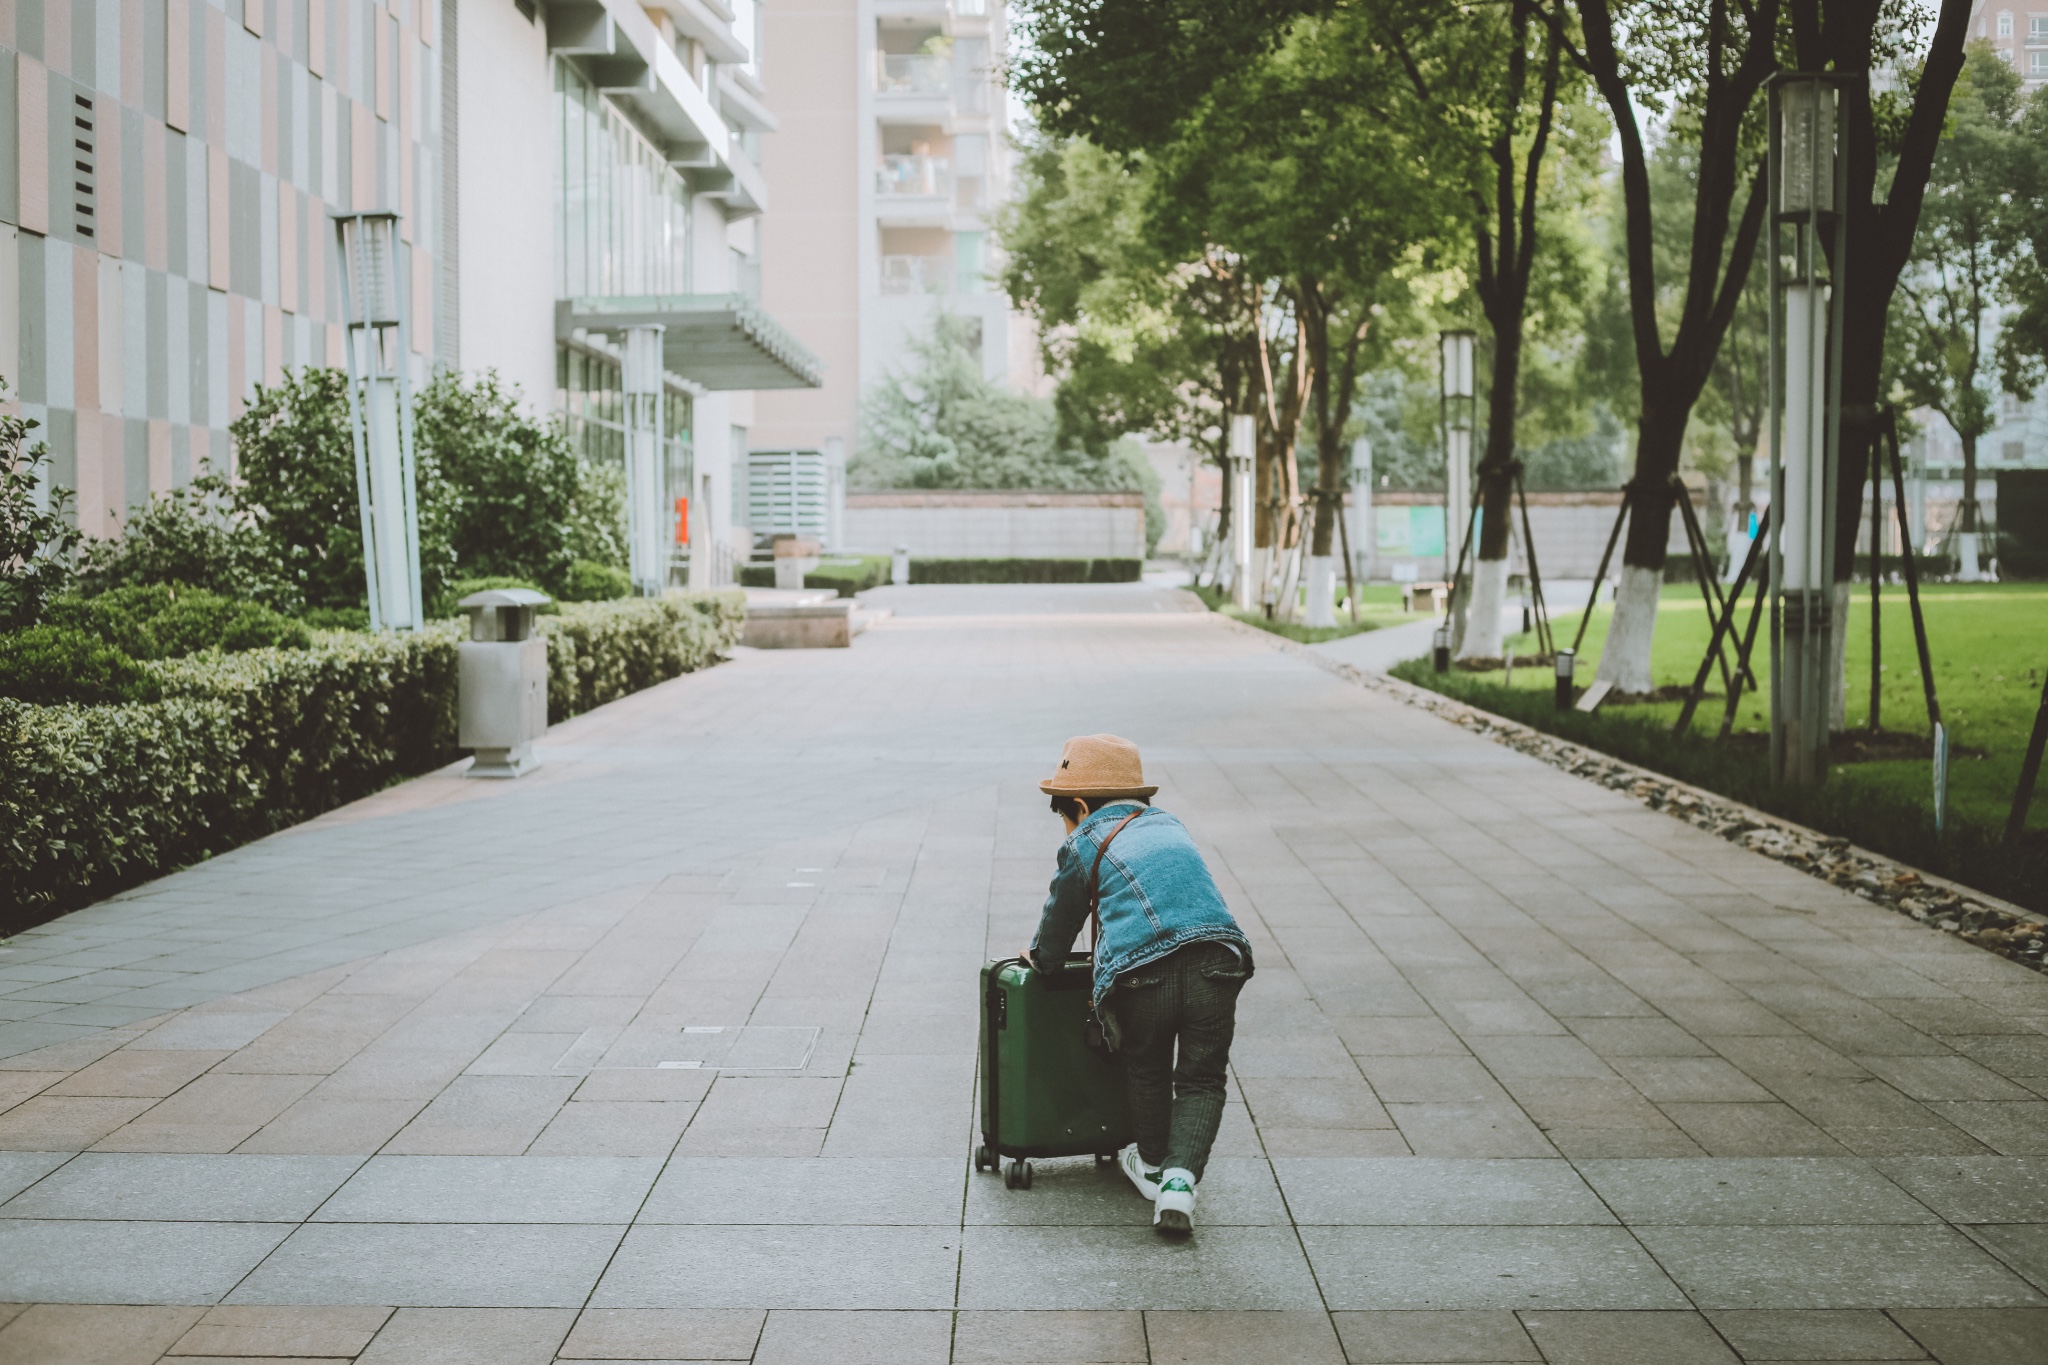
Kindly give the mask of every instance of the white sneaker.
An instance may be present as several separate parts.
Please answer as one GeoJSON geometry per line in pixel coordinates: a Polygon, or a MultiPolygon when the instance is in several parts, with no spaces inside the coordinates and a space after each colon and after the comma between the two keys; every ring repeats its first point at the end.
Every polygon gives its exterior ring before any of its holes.
{"type": "Polygon", "coordinates": [[[1192,1216],[1196,1200],[1195,1180],[1190,1172],[1181,1168],[1167,1168],[1160,1173],[1159,1191],[1154,1200],[1154,1227],[1163,1234],[1185,1237],[1193,1231],[1192,1216]]]}
{"type": "Polygon", "coordinates": [[[1149,1201],[1155,1198],[1159,1188],[1160,1174],[1159,1170],[1148,1170],[1143,1164],[1136,1142],[1129,1144],[1118,1153],[1118,1165],[1137,1190],[1149,1201]]]}

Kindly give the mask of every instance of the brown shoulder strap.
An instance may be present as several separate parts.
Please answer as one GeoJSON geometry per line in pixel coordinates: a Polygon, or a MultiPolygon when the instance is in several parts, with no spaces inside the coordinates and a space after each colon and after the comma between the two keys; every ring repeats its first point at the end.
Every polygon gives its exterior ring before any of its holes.
{"type": "Polygon", "coordinates": [[[1091,955],[1099,941],[1099,881],[1100,867],[1109,845],[1123,829],[1142,814],[1147,807],[1142,806],[1121,820],[1100,843],[1091,869],[1088,900],[1091,932],[1090,945],[1091,955]]]}

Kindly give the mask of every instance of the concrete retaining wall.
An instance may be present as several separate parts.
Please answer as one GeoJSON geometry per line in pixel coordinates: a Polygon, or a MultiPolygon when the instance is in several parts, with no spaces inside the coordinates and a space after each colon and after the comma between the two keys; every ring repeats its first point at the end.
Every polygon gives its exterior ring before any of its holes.
{"type": "Polygon", "coordinates": [[[902,545],[919,557],[1022,558],[1067,557],[1142,558],[1146,551],[1144,497],[1138,492],[1081,493],[995,490],[949,491],[895,490],[883,492],[850,492],[846,495],[845,540],[848,551],[885,554],[902,545]]]}
{"type": "MultiPolygon", "coordinates": [[[[1529,493],[1529,522],[1535,540],[1538,565],[1546,578],[1585,579],[1594,575],[1620,505],[1620,492],[1529,493]]],[[[1440,494],[1378,493],[1374,498],[1375,547],[1364,573],[1382,581],[1392,576],[1397,566],[1413,565],[1423,580],[1438,579],[1444,570],[1440,494]],[[1428,551],[1417,554],[1417,545],[1427,543],[1428,551]],[[1431,527],[1415,524],[1427,520],[1431,527]]],[[[1683,524],[1674,510],[1667,546],[1671,553],[1686,553],[1683,524]]],[[[1526,560],[1518,511],[1511,560],[1515,572],[1525,572],[1526,560]]],[[[1616,565],[1610,565],[1610,577],[1616,572],[1621,549],[1616,547],[1616,565]]],[[[1454,543],[1449,550],[1454,559],[1458,548],[1454,543]]]]}

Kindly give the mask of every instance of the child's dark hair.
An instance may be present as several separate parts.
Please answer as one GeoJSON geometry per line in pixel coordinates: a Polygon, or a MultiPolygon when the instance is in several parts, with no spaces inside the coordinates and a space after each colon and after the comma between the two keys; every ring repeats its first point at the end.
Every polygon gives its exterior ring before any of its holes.
{"type": "Polygon", "coordinates": [[[1085,818],[1089,811],[1087,804],[1081,798],[1063,795],[1052,795],[1050,802],[1051,810],[1062,817],[1078,822],[1085,818]]]}

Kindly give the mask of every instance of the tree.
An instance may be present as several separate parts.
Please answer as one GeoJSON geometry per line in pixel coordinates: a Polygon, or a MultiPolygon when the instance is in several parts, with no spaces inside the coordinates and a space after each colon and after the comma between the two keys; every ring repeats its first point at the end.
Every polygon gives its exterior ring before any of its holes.
{"type": "Polygon", "coordinates": [[[940,313],[929,332],[912,343],[914,367],[875,384],[863,402],[861,443],[849,465],[849,480],[858,486],[938,488],[1142,489],[1143,476],[1123,451],[1107,448],[1098,454],[1063,446],[1058,439],[1057,418],[1050,400],[1014,393],[985,378],[971,344],[970,320],[940,313]]]}
{"type": "Polygon", "coordinates": [[[415,427],[418,448],[438,472],[450,502],[444,513],[450,549],[464,577],[517,576],[559,590],[580,555],[575,520],[585,469],[557,422],[534,418],[519,405],[517,390],[506,390],[493,371],[471,379],[443,370],[416,396],[415,427]]]}
{"type": "MultiPolygon", "coordinates": [[[[40,426],[36,421],[0,412],[0,631],[33,627],[40,620],[45,602],[63,588],[71,574],[71,555],[82,536],[67,513],[70,491],[50,485],[44,492],[47,447],[40,442],[24,450],[29,434],[40,426]]],[[[0,379],[0,397],[5,395],[5,381],[0,379]]]]}
{"type": "Polygon", "coordinates": [[[1949,119],[1934,156],[1911,263],[1900,278],[1892,325],[1898,328],[1899,381],[1909,402],[1940,412],[1959,437],[1963,456],[1963,494],[1956,527],[1964,577],[1976,577],[1979,518],[1976,490],[1979,439],[1997,423],[1998,377],[1989,334],[2021,255],[2015,253],[2006,220],[2022,158],[2034,151],[2021,143],[2021,79],[1988,43],[1972,43],[1949,106],[1949,119]]]}

